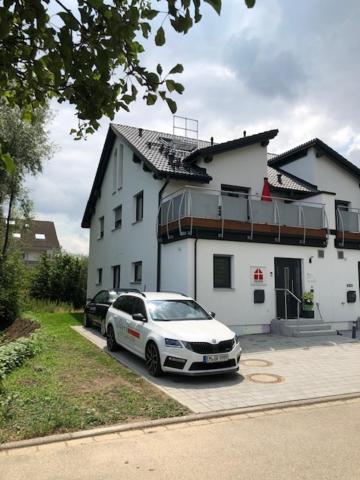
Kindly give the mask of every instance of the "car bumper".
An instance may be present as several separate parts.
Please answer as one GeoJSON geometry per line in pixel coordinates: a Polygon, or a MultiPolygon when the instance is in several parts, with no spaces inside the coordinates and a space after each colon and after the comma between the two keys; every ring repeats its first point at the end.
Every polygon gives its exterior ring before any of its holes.
{"type": "Polygon", "coordinates": [[[242,349],[238,343],[231,351],[220,355],[226,355],[226,360],[219,361],[211,363],[205,361],[206,355],[193,352],[185,348],[166,348],[160,353],[161,358],[162,370],[165,372],[177,373],[183,375],[197,376],[202,375],[209,375],[238,372],[242,349]]]}

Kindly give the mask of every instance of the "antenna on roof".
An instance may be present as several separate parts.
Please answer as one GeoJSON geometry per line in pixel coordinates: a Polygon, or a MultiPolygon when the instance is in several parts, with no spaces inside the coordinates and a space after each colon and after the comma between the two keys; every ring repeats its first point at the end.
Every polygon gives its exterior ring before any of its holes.
{"type": "Polygon", "coordinates": [[[184,137],[193,145],[195,142],[198,149],[198,120],[180,116],[174,114],[173,119],[173,138],[177,135],[184,137]],[[180,131],[180,133],[176,132],[180,131]]]}
{"type": "Polygon", "coordinates": [[[243,132],[243,137],[246,137],[247,133],[245,129],[243,132]]]}

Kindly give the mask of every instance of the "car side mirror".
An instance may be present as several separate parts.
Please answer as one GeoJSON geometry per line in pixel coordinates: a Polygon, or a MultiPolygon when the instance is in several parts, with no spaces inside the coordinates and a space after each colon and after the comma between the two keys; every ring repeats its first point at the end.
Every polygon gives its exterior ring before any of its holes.
{"type": "Polygon", "coordinates": [[[216,314],[215,312],[210,311],[209,314],[211,317],[215,318],[216,314]]]}
{"type": "Polygon", "coordinates": [[[132,315],[132,318],[136,321],[146,322],[147,321],[143,314],[140,313],[136,313],[132,315]]]}

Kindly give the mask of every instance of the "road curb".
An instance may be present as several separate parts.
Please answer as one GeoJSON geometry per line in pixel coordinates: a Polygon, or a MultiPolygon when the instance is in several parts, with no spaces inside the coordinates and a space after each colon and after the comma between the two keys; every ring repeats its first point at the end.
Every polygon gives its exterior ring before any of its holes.
{"type": "Polygon", "coordinates": [[[360,398],[360,391],[354,393],[298,400],[239,408],[206,413],[192,414],[180,417],[169,418],[126,424],[116,425],[74,432],[34,438],[33,439],[10,442],[0,445],[0,451],[38,446],[48,444],[62,442],[115,433],[147,429],[162,426],[187,423],[202,420],[209,420],[223,417],[246,414],[256,412],[265,412],[277,409],[285,409],[309,405],[342,401],[360,398]]]}

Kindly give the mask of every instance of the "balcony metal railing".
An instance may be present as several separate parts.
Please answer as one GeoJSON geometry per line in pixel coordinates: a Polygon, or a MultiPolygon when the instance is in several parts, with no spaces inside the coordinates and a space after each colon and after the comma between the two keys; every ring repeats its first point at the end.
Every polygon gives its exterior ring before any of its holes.
{"type": "Polygon", "coordinates": [[[341,245],[344,246],[345,240],[345,232],[354,233],[360,233],[360,209],[350,207],[346,206],[342,207],[341,206],[336,208],[336,217],[337,229],[341,234],[341,245]]]}
{"type": "Polygon", "coordinates": [[[165,227],[168,238],[170,238],[169,224],[177,222],[180,235],[184,235],[183,219],[190,219],[190,235],[193,230],[194,219],[209,219],[221,221],[221,228],[220,237],[224,236],[224,221],[236,221],[250,224],[250,232],[249,239],[253,240],[254,230],[254,225],[259,224],[276,226],[278,230],[277,240],[280,241],[281,235],[281,228],[285,226],[302,228],[303,242],[305,244],[307,231],[313,229],[325,229],[329,233],[329,227],[324,205],[318,203],[303,201],[296,201],[288,199],[273,197],[271,202],[262,201],[261,197],[234,192],[223,191],[200,187],[187,186],[163,198],[159,211],[158,219],[160,227],[165,227]]]}

